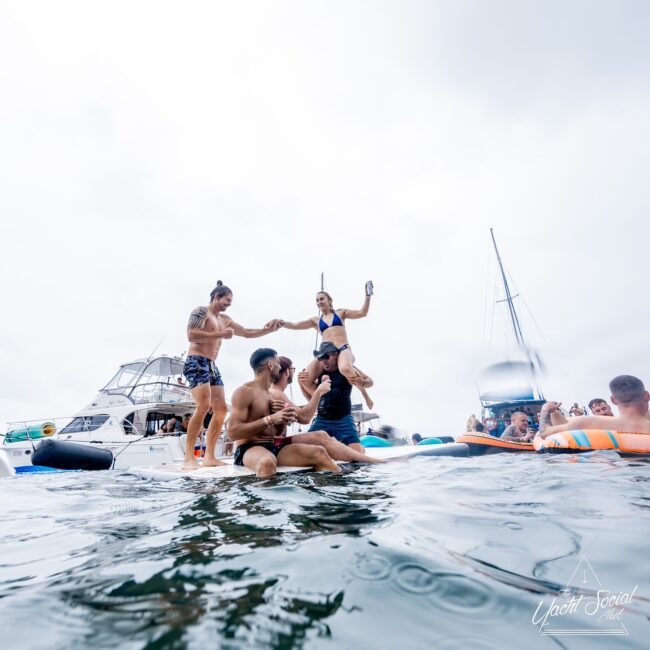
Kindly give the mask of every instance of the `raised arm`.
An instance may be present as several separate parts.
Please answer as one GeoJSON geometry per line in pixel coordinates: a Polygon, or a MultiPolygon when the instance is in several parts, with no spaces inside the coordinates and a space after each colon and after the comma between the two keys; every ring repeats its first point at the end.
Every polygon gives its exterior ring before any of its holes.
{"type": "Polygon", "coordinates": [[[372,281],[367,281],[365,288],[365,299],[362,308],[358,310],[346,309],[339,309],[338,312],[341,318],[346,319],[359,319],[368,315],[370,303],[370,299],[373,294],[372,281]]]}
{"type": "Polygon", "coordinates": [[[300,407],[297,407],[296,416],[297,414],[297,421],[301,424],[308,424],[315,414],[322,396],[331,390],[331,383],[329,378],[323,380],[315,390],[308,403],[300,407]]]}

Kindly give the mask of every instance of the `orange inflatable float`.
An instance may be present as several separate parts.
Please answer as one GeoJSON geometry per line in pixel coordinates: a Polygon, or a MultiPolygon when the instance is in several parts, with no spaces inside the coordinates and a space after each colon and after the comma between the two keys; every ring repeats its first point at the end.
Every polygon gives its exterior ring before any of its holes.
{"type": "Polygon", "coordinates": [[[533,445],[536,451],[556,453],[575,453],[599,450],[613,450],[624,455],[650,454],[650,433],[644,432],[623,432],[603,430],[576,430],[560,432],[543,439],[537,436],[533,441],[533,445]]]}
{"type": "Polygon", "coordinates": [[[468,444],[471,456],[482,455],[506,452],[531,452],[535,450],[532,442],[520,442],[505,440],[488,434],[475,432],[467,432],[457,438],[456,442],[468,444]]]}

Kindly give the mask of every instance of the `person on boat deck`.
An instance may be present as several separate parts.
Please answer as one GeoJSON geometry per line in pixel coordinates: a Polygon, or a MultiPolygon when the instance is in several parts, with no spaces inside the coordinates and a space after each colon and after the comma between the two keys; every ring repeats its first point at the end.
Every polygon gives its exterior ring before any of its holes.
{"type": "Polygon", "coordinates": [[[573,417],[568,422],[556,425],[551,425],[551,414],[559,408],[562,403],[550,401],[543,405],[541,412],[539,437],[545,438],[555,433],[567,430],[598,429],[614,431],[641,432],[650,433],[650,420],[648,416],[648,404],[650,400],[650,395],[641,380],[631,375],[621,375],[612,379],[609,385],[612,403],[619,408],[619,416],[597,415],[573,417]]]}
{"type": "MultiPolygon", "coordinates": [[[[352,385],[347,377],[342,374],[338,367],[339,352],[334,344],[330,342],[323,341],[318,349],[313,353],[317,360],[321,370],[319,374],[318,383],[329,380],[331,384],[331,390],[320,398],[317,415],[308,431],[325,431],[334,438],[360,452],[364,452],[351,413],[351,396],[352,385]]],[[[299,374],[298,379],[304,391],[312,397],[317,389],[306,371],[299,374]]],[[[362,380],[366,388],[372,386],[372,379],[362,375],[362,380]]]]}
{"type": "MultiPolygon", "coordinates": [[[[373,408],[374,404],[366,390],[367,385],[366,381],[367,376],[354,365],[355,359],[348,341],[345,325],[345,319],[359,319],[367,316],[373,291],[372,281],[367,281],[365,287],[365,298],[362,308],[358,310],[348,309],[334,309],[332,297],[325,291],[318,292],[316,296],[316,303],[320,313],[318,317],[314,317],[298,322],[288,322],[278,318],[266,325],[271,325],[279,323],[281,327],[294,330],[304,330],[313,328],[321,333],[323,342],[333,343],[339,353],[339,370],[349,381],[359,389],[369,409],[373,408]]],[[[307,368],[311,382],[314,384],[320,373],[320,366],[315,359],[307,368]]]]}
{"type": "Polygon", "coordinates": [[[614,416],[610,406],[607,401],[601,398],[594,398],[587,404],[593,415],[609,416],[612,417],[614,416]]]}
{"type": "Polygon", "coordinates": [[[329,470],[338,473],[342,471],[329,455],[323,446],[315,444],[303,444],[286,435],[286,426],[297,420],[297,408],[288,401],[280,411],[272,412],[271,407],[273,400],[270,391],[273,382],[279,378],[281,369],[280,362],[276,351],[269,348],[261,348],[254,351],[250,358],[250,364],[254,371],[255,378],[236,389],[232,396],[228,432],[229,438],[237,443],[234,458],[234,464],[246,467],[255,471],[257,476],[265,478],[276,474],[277,464],[295,466],[312,466],[318,470],[329,470]]]}
{"type": "Polygon", "coordinates": [[[500,439],[511,441],[524,442],[530,442],[534,436],[534,431],[528,431],[529,427],[529,421],[528,416],[525,412],[517,411],[511,415],[511,423],[504,431],[500,439]]]}
{"type": "MultiPolygon", "coordinates": [[[[296,413],[296,421],[302,424],[309,424],[314,415],[322,397],[331,390],[331,381],[327,380],[321,382],[306,405],[299,407],[290,401],[285,392],[288,386],[292,383],[295,370],[291,360],[283,356],[279,357],[281,370],[278,379],[274,381],[269,393],[273,399],[271,406],[273,412],[280,411],[288,405],[294,406],[296,413]]],[[[324,431],[310,431],[292,436],[294,442],[322,445],[333,459],[340,461],[375,463],[384,461],[371,457],[340,442],[324,431]]]]}
{"type": "Polygon", "coordinates": [[[585,415],[585,412],[583,408],[579,406],[577,402],[572,405],[572,406],[569,412],[570,416],[574,417],[581,416],[585,415]]]}
{"type": "Polygon", "coordinates": [[[183,415],[180,426],[180,432],[181,434],[186,433],[188,432],[189,424],[192,416],[191,412],[183,415]]]}
{"type": "Polygon", "coordinates": [[[174,414],[170,418],[165,421],[158,432],[159,434],[168,435],[174,433],[180,429],[180,424],[174,414]]]}
{"type": "Polygon", "coordinates": [[[238,336],[249,338],[260,337],[277,330],[279,325],[272,323],[260,329],[246,329],[224,313],[231,305],[233,298],[232,291],[219,280],[216,287],[211,291],[209,305],[195,308],[191,313],[187,327],[187,336],[190,343],[183,373],[187,380],[196,407],[189,424],[184,458],[181,468],[185,470],[197,469],[198,465],[194,455],[194,445],[208,410],[212,408],[213,414],[207,430],[206,449],[202,466],[215,466],[225,464],[215,458],[215,448],[227,411],[223,382],[219,371],[215,364],[223,340],[238,336]]]}

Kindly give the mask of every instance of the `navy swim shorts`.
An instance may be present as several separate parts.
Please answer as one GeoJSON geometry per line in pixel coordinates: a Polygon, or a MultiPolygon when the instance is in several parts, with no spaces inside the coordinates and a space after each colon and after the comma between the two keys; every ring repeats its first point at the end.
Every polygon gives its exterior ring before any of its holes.
{"type": "Polygon", "coordinates": [[[355,443],[360,443],[360,439],[357,430],[351,414],[340,419],[330,420],[317,416],[309,427],[309,431],[325,431],[330,435],[344,444],[349,445],[355,443]]]}
{"type": "Polygon", "coordinates": [[[183,373],[188,381],[190,390],[200,385],[208,383],[212,386],[223,386],[222,377],[214,362],[206,357],[198,355],[191,355],[187,357],[184,367],[183,373]]]}

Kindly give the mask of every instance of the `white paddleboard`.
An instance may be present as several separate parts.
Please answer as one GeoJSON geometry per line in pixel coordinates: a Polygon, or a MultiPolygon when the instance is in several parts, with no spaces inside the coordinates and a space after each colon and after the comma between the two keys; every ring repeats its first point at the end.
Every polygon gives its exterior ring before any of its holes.
{"type": "MultiPolygon", "coordinates": [[[[176,463],[153,466],[137,467],[132,467],[126,470],[127,473],[135,475],[145,479],[163,481],[175,480],[179,478],[187,478],[197,480],[205,480],[255,475],[254,471],[245,467],[233,465],[233,458],[219,458],[227,465],[214,467],[201,467],[195,470],[181,470],[181,463],[176,463]]],[[[277,472],[282,473],[311,470],[311,467],[277,466],[277,472]]]]}
{"type": "MultiPolygon", "coordinates": [[[[227,465],[215,467],[201,467],[196,470],[181,470],[180,463],[128,468],[127,472],[145,479],[163,481],[175,480],[179,478],[187,478],[197,480],[205,480],[255,475],[254,471],[242,466],[234,466],[232,458],[219,458],[227,465]]],[[[448,443],[446,444],[419,446],[407,445],[392,447],[366,448],[366,452],[369,456],[389,460],[419,456],[469,456],[469,449],[467,445],[459,443],[448,443]]],[[[313,467],[277,466],[277,473],[284,473],[311,470],[313,467]]]]}

